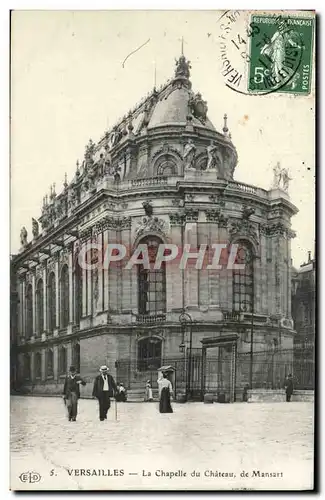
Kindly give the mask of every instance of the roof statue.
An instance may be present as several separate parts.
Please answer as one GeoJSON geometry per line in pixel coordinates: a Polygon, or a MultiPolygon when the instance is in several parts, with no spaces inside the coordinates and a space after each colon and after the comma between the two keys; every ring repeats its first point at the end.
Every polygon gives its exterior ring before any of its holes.
{"type": "Polygon", "coordinates": [[[190,61],[187,61],[184,55],[181,55],[177,61],[176,59],[176,65],[175,76],[176,78],[180,77],[184,78],[189,79],[190,75],[190,70],[191,68],[190,61]]]}

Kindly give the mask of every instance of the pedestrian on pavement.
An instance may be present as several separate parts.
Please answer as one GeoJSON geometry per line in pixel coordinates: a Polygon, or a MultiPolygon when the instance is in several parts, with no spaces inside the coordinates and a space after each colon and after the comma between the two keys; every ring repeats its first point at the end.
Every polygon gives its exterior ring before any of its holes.
{"type": "Polygon", "coordinates": [[[145,395],[144,400],[145,402],[149,402],[153,401],[153,396],[152,391],[151,384],[150,380],[147,380],[145,390],[145,395]]]}
{"type": "Polygon", "coordinates": [[[126,402],[127,400],[127,392],[125,388],[123,383],[119,383],[117,386],[117,392],[115,397],[116,401],[122,402],[126,402]]]}
{"type": "Polygon", "coordinates": [[[285,380],[284,385],[284,386],[286,393],[286,402],[290,402],[293,391],[293,379],[292,374],[288,374],[288,375],[285,380]]]}
{"type": "Polygon", "coordinates": [[[69,375],[65,379],[63,391],[63,398],[67,407],[68,411],[68,417],[69,421],[76,421],[78,406],[78,400],[80,397],[80,385],[86,386],[86,382],[78,375],[74,366],[70,366],[69,375]]]}
{"type": "Polygon", "coordinates": [[[171,396],[173,392],[172,384],[169,380],[166,372],[162,372],[162,377],[158,379],[159,399],[159,409],[160,413],[173,413],[173,410],[171,406],[171,396]]]}
{"type": "Polygon", "coordinates": [[[107,419],[107,413],[110,407],[110,398],[116,395],[117,391],[117,387],[114,378],[108,373],[109,369],[106,365],[100,366],[100,374],[94,379],[93,394],[92,392],[93,397],[98,399],[99,405],[99,417],[100,421],[107,419]]]}

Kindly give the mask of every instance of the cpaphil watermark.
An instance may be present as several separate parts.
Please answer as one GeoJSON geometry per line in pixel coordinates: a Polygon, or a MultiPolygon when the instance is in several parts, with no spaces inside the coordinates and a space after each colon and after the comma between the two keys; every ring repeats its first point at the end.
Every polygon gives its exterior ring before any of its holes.
{"type": "Polygon", "coordinates": [[[78,263],[81,268],[88,271],[99,269],[106,270],[118,263],[119,267],[123,263],[125,269],[132,269],[134,265],[139,265],[144,269],[152,269],[157,270],[169,263],[177,264],[179,269],[183,270],[187,268],[191,262],[195,261],[195,269],[219,270],[223,269],[232,270],[240,270],[244,269],[247,256],[242,253],[246,251],[237,244],[230,244],[226,242],[209,245],[205,244],[195,247],[190,244],[185,244],[182,248],[175,244],[170,243],[166,244],[162,243],[154,247],[143,243],[131,250],[124,245],[119,243],[109,243],[104,248],[99,244],[95,242],[85,243],[80,249],[78,256],[78,263]]]}

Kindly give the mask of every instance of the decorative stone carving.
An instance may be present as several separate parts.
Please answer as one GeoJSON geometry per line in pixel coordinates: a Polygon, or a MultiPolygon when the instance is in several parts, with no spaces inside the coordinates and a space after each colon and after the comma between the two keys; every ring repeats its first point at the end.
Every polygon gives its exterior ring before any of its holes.
{"type": "Polygon", "coordinates": [[[196,150],[196,146],[193,143],[191,139],[190,138],[186,144],[185,144],[183,156],[184,164],[184,170],[186,171],[190,170],[191,171],[195,171],[194,163],[196,150]]]}
{"type": "Polygon", "coordinates": [[[190,209],[186,211],[185,210],[185,214],[186,222],[197,222],[198,220],[198,211],[196,210],[190,209]]]}
{"type": "Polygon", "coordinates": [[[262,234],[272,237],[275,236],[280,236],[290,238],[294,238],[296,237],[296,233],[292,230],[284,225],[283,223],[279,222],[278,223],[270,224],[265,224],[261,225],[260,229],[262,234]]]}
{"type": "Polygon", "coordinates": [[[35,239],[39,237],[39,225],[36,219],[34,218],[32,218],[32,230],[33,238],[35,239]]]}
{"type": "Polygon", "coordinates": [[[135,231],[137,236],[138,237],[143,234],[145,233],[156,232],[164,234],[166,233],[166,222],[162,219],[157,218],[159,217],[144,217],[141,222],[139,222],[138,226],[135,231]]]}
{"type": "Polygon", "coordinates": [[[190,98],[189,103],[189,107],[190,111],[193,115],[196,118],[204,123],[206,123],[205,122],[207,118],[207,113],[208,109],[207,102],[203,100],[201,94],[197,93],[190,98]]]}
{"type": "Polygon", "coordinates": [[[181,55],[178,61],[176,59],[176,63],[175,78],[180,78],[178,77],[189,79],[190,75],[190,70],[191,68],[190,61],[187,61],[183,54],[181,55]]]}
{"type": "Polygon", "coordinates": [[[76,185],[73,183],[72,183],[69,188],[68,193],[68,208],[70,209],[74,209],[78,202],[78,194],[76,185]]]}
{"type": "Polygon", "coordinates": [[[227,223],[228,219],[222,214],[220,209],[213,209],[209,210],[206,210],[206,220],[209,222],[213,222],[217,223],[220,227],[227,227],[227,223]]]}
{"type": "Polygon", "coordinates": [[[170,214],[170,222],[172,226],[178,225],[182,225],[181,226],[185,223],[185,214],[175,213],[177,214],[170,214]]]}
{"type": "Polygon", "coordinates": [[[142,203],[145,213],[148,217],[151,217],[153,213],[153,207],[151,203],[151,200],[148,200],[142,203]]]}
{"type": "Polygon", "coordinates": [[[255,226],[246,219],[244,219],[240,221],[239,220],[233,221],[230,222],[229,233],[231,237],[240,236],[249,236],[254,239],[256,244],[258,244],[258,237],[257,232],[255,226]]]}
{"type": "Polygon", "coordinates": [[[22,247],[26,246],[28,243],[27,241],[28,233],[25,227],[26,226],[23,226],[20,233],[20,242],[22,247]]]}
{"type": "Polygon", "coordinates": [[[187,193],[185,196],[185,201],[190,203],[194,202],[195,196],[191,193],[187,193]]]}
{"type": "Polygon", "coordinates": [[[175,206],[180,207],[184,207],[184,203],[185,205],[184,199],[172,199],[172,205],[175,206]]]}
{"type": "Polygon", "coordinates": [[[288,192],[289,185],[289,181],[293,179],[291,178],[290,178],[288,169],[284,168],[283,167],[281,174],[282,172],[283,190],[286,192],[288,192]]]}
{"type": "Polygon", "coordinates": [[[116,218],[110,216],[106,216],[95,224],[93,231],[94,234],[98,234],[102,232],[107,229],[117,229],[115,230],[124,229],[129,229],[131,226],[131,219],[130,217],[126,217],[116,218]]]}
{"type": "Polygon", "coordinates": [[[289,177],[289,172],[287,168],[281,168],[280,163],[281,162],[277,162],[276,166],[273,169],[273,179],[272,188],[278,189],[282,189],[286,192],[288,192],[289,185],[289,181],[293,179],[289,177]]]}
{"type": "Polygon", "coordinates": [[[242,216],[244,220],[248,220],[252,214],[253,215],[255,212],[255,208],[254,208],[250,206],[244,205],[242,211],[242,216]]]}
{"type": "Polygon", "coordinates": [[[277,163],[273,169],[273,182],[272,187],[275,188],[279,188],[282,176],[282,170],[281,172],[280,162],[277,162],[277,163]]]}
{"type": "Polygon", "coordinates": [[[92,228],[90,227],[82,231],[81,231],[79,236],[80,238],[81,243],[83,243],[89,239],[91,238],[92,234],[92,228]]]}
{"type": "Polygon", "coordinates": [[[207,148],[208,161],[207,164],[207,170],[216,170],[217,165],[216,156],[217,147],[215,145],[213,141],[211,141],[209,146],[207,148]]]}

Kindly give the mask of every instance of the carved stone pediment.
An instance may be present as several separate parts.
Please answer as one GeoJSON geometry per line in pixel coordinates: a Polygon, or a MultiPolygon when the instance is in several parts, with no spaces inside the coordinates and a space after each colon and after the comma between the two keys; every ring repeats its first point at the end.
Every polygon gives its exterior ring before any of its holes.
{"type": "Polygon", "coordinates": [[[157,233],[166,234],[168,229],[167,224],[164,220],[157,217],[153,217],[151,216],[149,217],[143,217],[141,222],[139,222],[137,227],[135,231],[137,237],[142,235],[143,234],[153,232],[157,233]]]}

